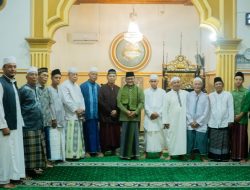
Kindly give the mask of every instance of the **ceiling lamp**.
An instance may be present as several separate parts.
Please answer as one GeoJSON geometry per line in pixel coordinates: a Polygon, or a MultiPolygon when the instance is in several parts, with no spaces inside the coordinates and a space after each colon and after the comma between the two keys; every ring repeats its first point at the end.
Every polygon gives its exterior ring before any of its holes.
{"type": "Polygon", "coordinates": [[[131,12],[129,16],[130,18],[129,27],[128,25],[128,30],[125,34],[124,32],[124,39],[129,42],[134,44],[142,40],[143,38],[143,34],[141,33],[137,24],[136,21],[137,14],[136,14],[134,9],[133,8],[133,12],[131,12]]]}

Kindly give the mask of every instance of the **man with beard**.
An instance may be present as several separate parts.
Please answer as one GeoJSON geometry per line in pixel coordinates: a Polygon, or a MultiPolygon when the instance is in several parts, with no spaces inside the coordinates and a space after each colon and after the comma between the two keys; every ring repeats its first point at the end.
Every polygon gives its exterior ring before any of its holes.
{"type": "Polygon", "coordinates": [[[3,74],[0,78],[0,141],[0,154],[1,152],[0,161],[0,187],[7,188],[13,188],[16,186],[12,183],[15,181],[20,181],[20,179],[25,177],[25,173],[24,156],[22,127],[24,126],[23,118],[22,118],[20,105],[18,92],[15,79],[16,71],[16,57],[8,57],[3,59],[3,67],[2,65],[3,74]]]}

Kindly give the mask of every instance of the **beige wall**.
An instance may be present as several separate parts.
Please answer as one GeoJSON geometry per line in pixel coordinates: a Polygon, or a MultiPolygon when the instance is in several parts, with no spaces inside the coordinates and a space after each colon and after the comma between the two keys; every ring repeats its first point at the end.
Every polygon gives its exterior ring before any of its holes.
{"type": "Polygon", "coordinates": [[[196,43],[198,43],[198,50],[206,56],[206,61],[210,66],[206,68],[215,70],[215,58],[214,49],[209,38],[210,32],[206,29],[200,29],[199,24],[199,17],[197,12],[193,6],[175,5],[169,5],[143,4],[131,6],[132,5],[120,4],[83,4],[72,6],[69,16],[69,26],[61,28],[56,31],[54,38],[56,42],[52,47],[51,60],[51,69],[59,68],[63,71],[67,71],[70,66],[77,67],[82,72],[87,72],[91,66],[97,66],[100,72],[105,72],[110,68],[115,68],[110,58],[109,50],[111,42],[118,34],[127,30],[129,19],[129,14],[133,7],[138,15],[137,19],[139,27],[141,31],[150,42],[152,51],[152,55],[149,64],[139,72],[161,72],[163,55],[162,45],[164,40],[166,45],[164,54],[168,53],[168,61],[173,60],[180,52],[180,34],[183,33],[183,43],[182,54],[186,56],[191,62],[195,63],[195,55],[197,51],[197,47],[196,43]],[[68,35],[72,33],[77,33],[81,32],[96,32],[99,36],[99,41],[93,44],[74,44],[68,39],[68,35]],[[199,44],[202,40],[202,45],[199,44]]]}

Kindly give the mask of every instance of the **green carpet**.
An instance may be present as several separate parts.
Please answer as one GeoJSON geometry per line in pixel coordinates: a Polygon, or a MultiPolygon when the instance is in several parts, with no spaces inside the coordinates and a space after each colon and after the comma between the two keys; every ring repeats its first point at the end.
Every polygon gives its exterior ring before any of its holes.
{"type": "Polygon", "coordinates": [[[25,181],[23,185],[19,185],[17,189],[25,190],[32,189],[38,190],[53,189],[70,189],[74,188],[83,189],[110,189],[118,190],[129,189],[137,189],[144,190],[149,189],[153,190],[160,189],[194,189],[198,190],[205,189],[234,189],[238,188],[245,189],[250,189],[250,163],[241,164],[236,162],[209,162],[207,163],[199,162],[199,159],[191,162],[183,162],[176,159],[176,160],[167,161],[158,159],[148,159],[136,161],[127,161],[121,160],[115,156],[110,157],[98,158],[90,158],[74,162],[61,163],[51,169],[46,170],[43,175],[33,179],[25,181]]]}
{"type": "Polygon", "coordinates": [[[165,168],[163,167],[123,167],[64,167],[60,166],[53,169],[47,170],[43,176],[37,178],[36,180],[66,181],[123,181],[130,182],[128,181],[141,182],[155,182],[187,181],[205,181],[203,180],[212,181],[243,181],[250,178],[250,166],[242,167],[205,167],[182,167],[184,168],[176,167],[165,168]]]}
{"type": "MultiPolygon", "coordinates": [[[[62,187],[30,187],[18,187],[15,189],[20,190],[61,190],[63,188],[62,187]]],[[[249,190],[250,188],[248,187],[244,188],[244,187],[239,188],[233,187],[229,187],[227,188],[189,188],[187,189],[200,190],[215,190],[220,189],[220,190],[224,189],[229,190],[233,190],[237,189],[244,190],[249,190]]],[[[74,189],[81,190],[80,189],[84,190],[88,189],[89,190],[106,190],[107,188],[87,188],[75,187],[74,189]]],[[[162,188],[133,188],[133,190],[162,190],[162,188]]],[[[109,188],[107,189],[110,190],[126,190],[129,188],[109,188]]],[[[73,189],[74,188],[70,187],[63,187],[64,190],[69,190],[73,189]]],[[[183,188],[174,188],[174,190],[183,190],[183,188]]],[[[166,189],[168,188],[163,188],[166,189]]]]}

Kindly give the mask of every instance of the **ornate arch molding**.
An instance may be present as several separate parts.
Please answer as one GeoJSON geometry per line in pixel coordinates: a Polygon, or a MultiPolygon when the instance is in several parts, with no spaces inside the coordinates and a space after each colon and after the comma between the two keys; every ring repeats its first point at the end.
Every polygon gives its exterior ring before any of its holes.
{"type": "Polygon", "coordinates": [[[4,10],[5,5],[6,7],[7,0],[0,0],[0,12],[3,8],[4,10]]]}
{"type": "Polygon", "coordinates": [[[64,26],[67,26],[69,22],[69,11],[72,6],[76,1],[77,0],[60,0],[57,6],[57,7],[49,7],[49,9],[54,9],[56,8],[56,14],[48,19],[46,23],[46,24],[48,28],[48,37],[53,38],[53,36],[56,30],[64,26]]]}
{"type": "MultiPolygon", "coordinates": [[[[34,0],[32,1],[33,5],[33,15],[36,16],[40,16],[35,14],[38,8],[39,9],[43,8],[43,15],[39,15],[44,17],[40,19],[41,23],[38,23],[38,27],[34,28],[34,30],[42,30],[43,36],[47,38],[53,38],[53,36],[56,30],[64,26],[67,26],[69,22],[69,11],[72,6],[76,1],[77,0],[52,0],[54,1],[46,0],[34,0]]],[[[209,1],[210,0],[192,0],[192,2],[199,14],[201,24],[207,25],[213,28],[217,33],[218,34],[220,33],[222,28],[223,28],[221,23],[219,19],[214,16],[212,11],[214,8],[219,9],[219,7],[211,7],[209,1]]],[[[36,34],[36,31],[33,33],[36,34]]]]}
{"type": "MultiPolygon", "coordinates": [[[[194,5],[198,12],[200,17],[200,23],[204,25],[208,25],[208,26],[213,28],[216,33],[219,34],[221,31],[221,24],[220,20],[212,15],[212,8],[209,3],[208,0],[192,0],[193,5],[194,5]]],[[[215,7],[218,9],[219,9],[219,7],[215,7]]],[[[215,8],[214,6],[213,8],[215,8]]]]}

